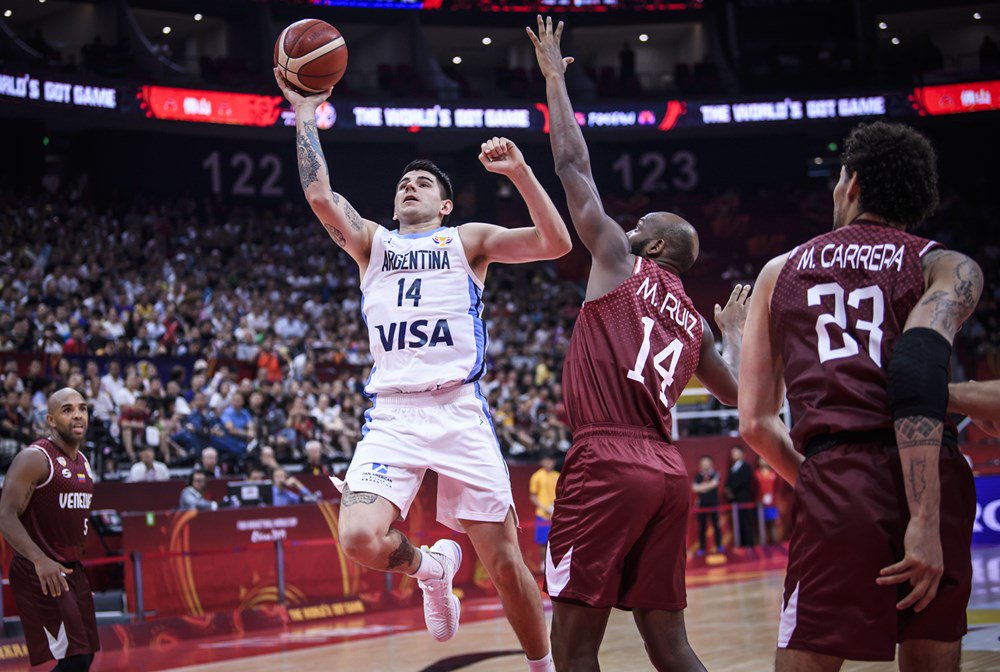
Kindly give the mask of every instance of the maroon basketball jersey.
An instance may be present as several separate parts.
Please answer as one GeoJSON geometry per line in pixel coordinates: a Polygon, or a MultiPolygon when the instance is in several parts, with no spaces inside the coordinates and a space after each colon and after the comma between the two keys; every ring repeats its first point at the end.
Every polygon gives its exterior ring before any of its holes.
{"type": "Polygon", "coordinates": [[[51,439],[39,439],[26,450],[39,450],[45,455],[49,463],[49,476],[36,487],[20,519],[30,537],[48,557],[63,563],[79,561],[83,553],[85,540],[89,527],[89,516],[94,488],[92,472],[89,463],[83,453],[78,451],[75,459],[70,459],[51,439]]]}
{"type": "Polygon", "coordinates": [[[636,259],[633,274],[610,293],[584,304],[576,323],[563,369],[564,396],[571,429],[594,424],[612,424],[656,429],[668,442],[671,436],[670,411],[699,364],[703,325],[702,319],[685,292],[680,278],[651,261],[640,257],[636,259]]]}
{"type": "Polygon", "coordinates": [[[793,250],[777,279],[771,303],[771,338],[780,344],[785,370],[784,375],[793,421],[791,436],[800,451],[811,437],[826,433],[888,429],[894,427],[887,399],[885,374],[893,349],[909,315],[926,288],[921,258],[940,244],[883,225],[859,222],[817,237],[793,250]]]}

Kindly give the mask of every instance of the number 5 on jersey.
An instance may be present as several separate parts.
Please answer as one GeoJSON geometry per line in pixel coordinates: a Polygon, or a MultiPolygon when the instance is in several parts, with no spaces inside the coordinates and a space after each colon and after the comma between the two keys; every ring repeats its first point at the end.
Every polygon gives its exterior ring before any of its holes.
{"type": "MultiPolygon", "coordinates": [[[[653,365],[656,371],[662,377],[659,398],[668,411],[671,407],[671,403],[666,394],[666,390],[674,383],[674,374],[678,365],[683,346],[683,342],[675,338],[664,348],[653,357],[653,365]],[[669,357],[668,365],[664,368],[663,363],[669,357]]],[[[644,329],[643,342],[638,352],[634,367],[626,373],[628,378],[641,384],[645,384],[645,378],[642,373],[651,349],[650,340],[655,321],[646,315],[642,319],[644,329]]]]}

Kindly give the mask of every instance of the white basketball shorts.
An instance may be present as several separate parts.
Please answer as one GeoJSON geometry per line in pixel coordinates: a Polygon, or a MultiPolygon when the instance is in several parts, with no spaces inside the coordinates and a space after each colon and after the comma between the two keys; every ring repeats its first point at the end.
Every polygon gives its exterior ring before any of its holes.
{"type": "Polygon", "coordinates": [[[485,398],[474,383],[432,392],[385,395],[376,395],[373,406],[366,414],[367,421],[344,481],[331,478],[341,492],[345,481],[351,491],[372,493],[387,499],[399,508],[401,517],[405,518],[421,484],[425,472],[429,469],[438,474],[437,521],[459,532],[465,531],[460,520],[502,522],[513,507],[509,476],[485,398]]]}

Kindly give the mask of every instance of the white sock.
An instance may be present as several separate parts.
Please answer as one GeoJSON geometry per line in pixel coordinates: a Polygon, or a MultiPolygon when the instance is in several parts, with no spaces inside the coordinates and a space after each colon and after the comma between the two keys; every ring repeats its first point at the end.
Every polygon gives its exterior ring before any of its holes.
{"type": "Polygon", "coordinates": [[[527,660],[529,672],[555,672],[556,669],[550,652],[541,659],[535,660],[525,659],[527,660]]]}
{"type": "Polygon", "coordinates": [[[420,564],[417,570],[408,576],[423,581],[443,578],[444,574],[444,568],[441,562],[430,553],[422,549],[418,549],[421,556],[420,564]]]}

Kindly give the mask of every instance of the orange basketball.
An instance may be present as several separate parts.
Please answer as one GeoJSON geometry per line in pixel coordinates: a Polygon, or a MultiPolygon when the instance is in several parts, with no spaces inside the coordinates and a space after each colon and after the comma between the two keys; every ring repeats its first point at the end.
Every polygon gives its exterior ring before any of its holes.
{"type": "Polygon", "coordinates": [[[344,38],[336,28],[325,22],[317,19],[304,19],[290,25],[282,31],[275,44],[274,51],[274,63],[291,87],[307,95],[321,92],[335,85],[342,77],[347,64],[348,52],[344,38]]]}

